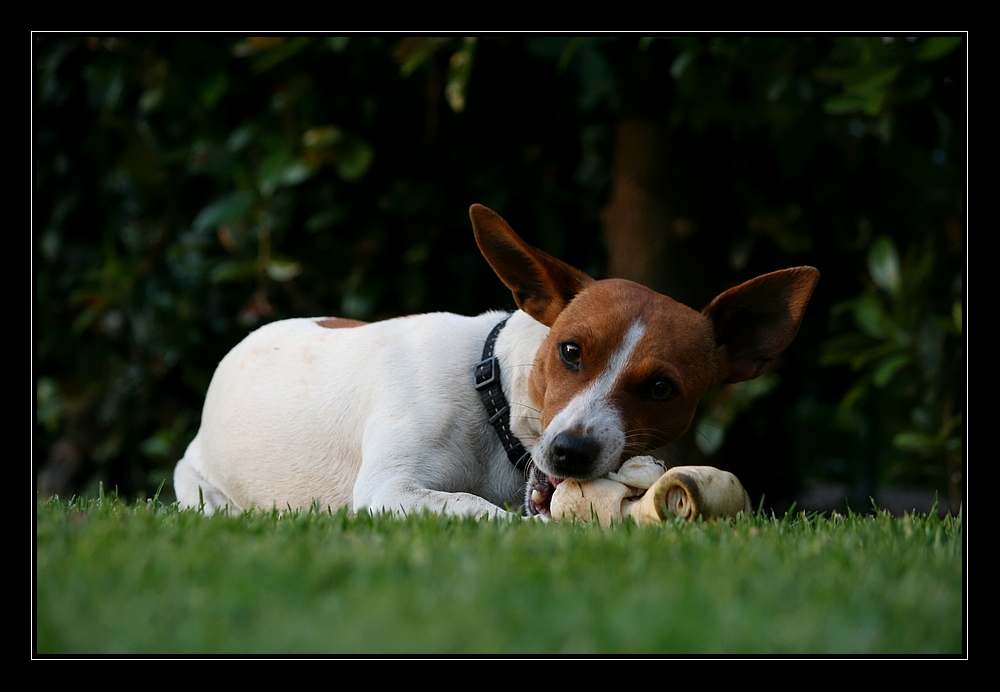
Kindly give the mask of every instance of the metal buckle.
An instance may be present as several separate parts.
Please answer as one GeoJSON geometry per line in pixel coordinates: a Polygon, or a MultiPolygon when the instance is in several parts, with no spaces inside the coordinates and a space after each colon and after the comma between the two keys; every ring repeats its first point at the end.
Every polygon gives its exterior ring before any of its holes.
{"type": "Polygon", "coordinates": [[[497,359],[495,355],[477,363],[474,370],[474,386],[477,391],[490,386],[497,381],[497,373],[499,369],[497,366],[497,359]]]}

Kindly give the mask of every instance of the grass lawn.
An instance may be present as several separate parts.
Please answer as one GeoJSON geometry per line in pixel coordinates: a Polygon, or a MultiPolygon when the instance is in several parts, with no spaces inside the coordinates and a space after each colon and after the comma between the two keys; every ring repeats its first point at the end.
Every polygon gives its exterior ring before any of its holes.
{"type": "Polygon", "coordinates": [[[313,511],[287,514],[264,512],[210,517],[149,501],[131,505],[108,500],[37,502],[36,646],[39,654],[247,653],[356,654],[692,654],[696,653],[865,654],[957,654],[963,651],[962,519],[917,516],[754,517],[734,523],[599,526],[513,521],[475,521],[429,515],[399,518],[313,511]]]}

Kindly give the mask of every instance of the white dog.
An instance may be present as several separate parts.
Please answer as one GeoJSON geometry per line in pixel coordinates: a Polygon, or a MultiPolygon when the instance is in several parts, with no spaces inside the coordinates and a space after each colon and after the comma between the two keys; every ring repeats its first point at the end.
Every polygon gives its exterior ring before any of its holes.
{"type": "Polygon", "coordinates": [[[174,471],[175,490],[181,506],[235,512],[251,508],[350,507],[354,510],[429,511],[492,517],[506,514],[503,508],[545,515],[553,487],[564,478],[590,479],[618,469],[625,459],[676,440],[690,425],[699,399],[714,385],[754,378],[793,340],[819,274],[813,267],[799,267],[764,275],[722,293],[701,313],[624,279],[597,281],[524,242],[496,213],[477,204],[469,212],[480,250],[521,308],[512,314],[490,312],[472,318],[445,313],[417,315],[368,324],[334,318],[292,319],[269,324],[250,334],[221,361],[209,387],[199,431],[174,471]]]}

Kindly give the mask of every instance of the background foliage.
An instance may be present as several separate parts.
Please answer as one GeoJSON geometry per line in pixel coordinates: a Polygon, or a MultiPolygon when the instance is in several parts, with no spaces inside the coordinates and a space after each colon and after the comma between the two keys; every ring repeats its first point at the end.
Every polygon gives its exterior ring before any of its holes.
{"type": "Polygon", "coordinates": [[[699,308],[725,287],[778,268],[811,263],[823,274],[799,337],[776,369],[756,382],[721,389],[707,400],[692,444],[674,450],[680,460],[702,460],[736,472],[754,495],[784,507],[809,480],[843,483],[857,508],[882,483],[918,483],[947,493],[954,508],[962,496],[965,105],[965,47],[962,37],[408,38],[137,35],[122,39],[37,35],[35,40],[34,185],[36,446],[34,460],[40,493],[94,493],[100,481],[127,496],[153,494],[197,430],[201,401],[217,361],[252,328],[283,317],[334,314],[370,320],[411,312],[441,310],[472,313],[512,302],[475,248],[466,214],[471,202],[498,210],[530,241],[597,276],[628,274],[627,261],[648,254],[649,264],[635,277],[699,308]],[[630,179],[651,193],[623,205],[638,212],[661,204],[665,220],[640,240],[649,253],[624,250],[616,208],[630,179]],[[649,184],[644,183],[628,140],[656,155],[649,184]]]}

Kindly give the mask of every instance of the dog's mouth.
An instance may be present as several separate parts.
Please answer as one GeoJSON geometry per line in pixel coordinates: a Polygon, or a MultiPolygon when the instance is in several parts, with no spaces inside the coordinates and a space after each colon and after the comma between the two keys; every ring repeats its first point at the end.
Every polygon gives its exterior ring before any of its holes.
{"type": "Polygon", "coordinates": [[[535,469],[527,490],[526,509],[528,516],[549,516],[552,497],[556,487],[565,479],[551,477],[535,469]]]}
{"type": "MultiPolygon", "coordinates": [[[[527,516],[550,516],[552,498],[557,486],[566,479],[548,475],[532,464],[526,491],[525,508],[527,516]]],[[[618,472],[624,460],[620,460],[613,470],[618,472]]]]}

